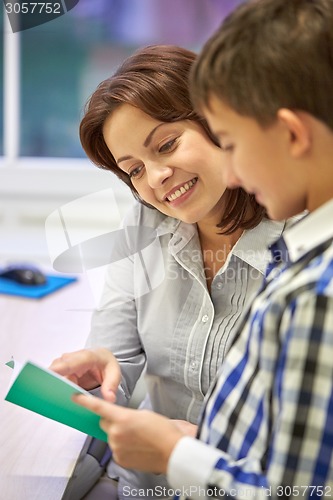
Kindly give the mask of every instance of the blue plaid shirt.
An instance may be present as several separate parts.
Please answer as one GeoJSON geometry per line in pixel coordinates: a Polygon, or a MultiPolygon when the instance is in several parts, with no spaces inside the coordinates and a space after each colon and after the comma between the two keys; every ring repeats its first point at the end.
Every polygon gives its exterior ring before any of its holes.
{"type": "Polygon", "coordinates": [[[333,497],[333,200],[313,212],[284,233],[272,248],[274,263],[269,270],[262,288],[245,316],[236,341],[229,352],[207,397],[201,420],[198,440],[186,436],[179,441],[170,459],[168,478],[178,497],[196,499],[229,497],[238,499],[261,498],[306,498],[333,497]]]}

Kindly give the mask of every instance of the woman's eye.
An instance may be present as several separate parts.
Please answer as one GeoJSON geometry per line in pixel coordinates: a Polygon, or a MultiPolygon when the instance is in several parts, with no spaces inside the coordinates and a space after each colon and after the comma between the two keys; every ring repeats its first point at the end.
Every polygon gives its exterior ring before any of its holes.
{"type": "Polygon", "coordinates": [[[170,140],[162,145],[159,149],[159,153],[163,153],[168,152],[173,150],[176,144],[177,138],[173,138],[175,139],[170,140]]]}
{"type": "Polygon", "coordinates": [[[143,174],[144,165],[140,165],[138,166],[133,168],[128,174],[130,179],[139,179],[143,174]]]}
{"type": "Polygon", "coordinates": [[[220,144],[220,146],[222,150],[223,151],[229,153],[227,152],[232,152],[234,148],[235,147],[231,144],[220,144]]]}

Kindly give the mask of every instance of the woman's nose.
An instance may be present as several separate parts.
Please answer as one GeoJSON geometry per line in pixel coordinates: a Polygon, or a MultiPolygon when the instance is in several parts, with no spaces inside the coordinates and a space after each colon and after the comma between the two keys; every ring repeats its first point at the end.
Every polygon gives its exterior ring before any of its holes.
{"type": "Polygon", "coordinates": [[[173,168],[169,166],[159,163],[155,163],[151,162],[151,163],[145,165],[147,176],[149,186],[154,189],[160,187],[173,173],[173,168]]]}

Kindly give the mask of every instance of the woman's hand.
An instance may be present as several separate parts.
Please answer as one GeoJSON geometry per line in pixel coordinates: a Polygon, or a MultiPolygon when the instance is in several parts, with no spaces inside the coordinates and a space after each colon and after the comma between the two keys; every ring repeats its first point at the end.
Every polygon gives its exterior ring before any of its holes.
{"type": "Polygon", "coordinates": [[[118,362],[113,354],[109,350],[102,348],[97,349],[86,349],[64,354],[59,358],[55,359],[50,366],[50,369],[74,382],[88,391],[101,385],[101,392],[104,399],[111,402],[115,402],[116,394],[121,378],[121,372],[118,362]]]}
{"type": "Polygon", "coordinates": [[[75,395],[72,400],[101,416],[100,426],[108,436],[108,442],[112,450],[114,460],[123,467],[158,473],[166,473],[169,458],[177,442],[184,434],[174,421],[153,412],[145,410],[135,410],[121,407],[109,403],[93,396],[75,395]]]}

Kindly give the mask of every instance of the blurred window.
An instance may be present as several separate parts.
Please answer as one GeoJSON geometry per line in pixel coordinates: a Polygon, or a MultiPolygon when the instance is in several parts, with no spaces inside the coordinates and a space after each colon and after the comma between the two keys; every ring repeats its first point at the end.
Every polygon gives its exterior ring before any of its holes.
{"type": "MultiPolygon", "coordinates": [[[[64,15],[45,24],[13,34],[2,29],[0,57],[0,90],[3,95],[4,40],[6,36],[19,38],[19,48],[15,57],[19,57],[18,120],[17,157],[84,158],[78,135],[78,127],[85,101],[101,80],[111,75],[122,60],[140,46],[157,43],[176,44],[197,51],[220,23],[223,17],[243,0],[79,0],[76,6],[64,15]]],[[[4,106],[1,98],[0,107],[0,155],[4,155],[4,106]]],[[[4,9],[0,8],[1,27],[4,25],[4,9]]]]}

